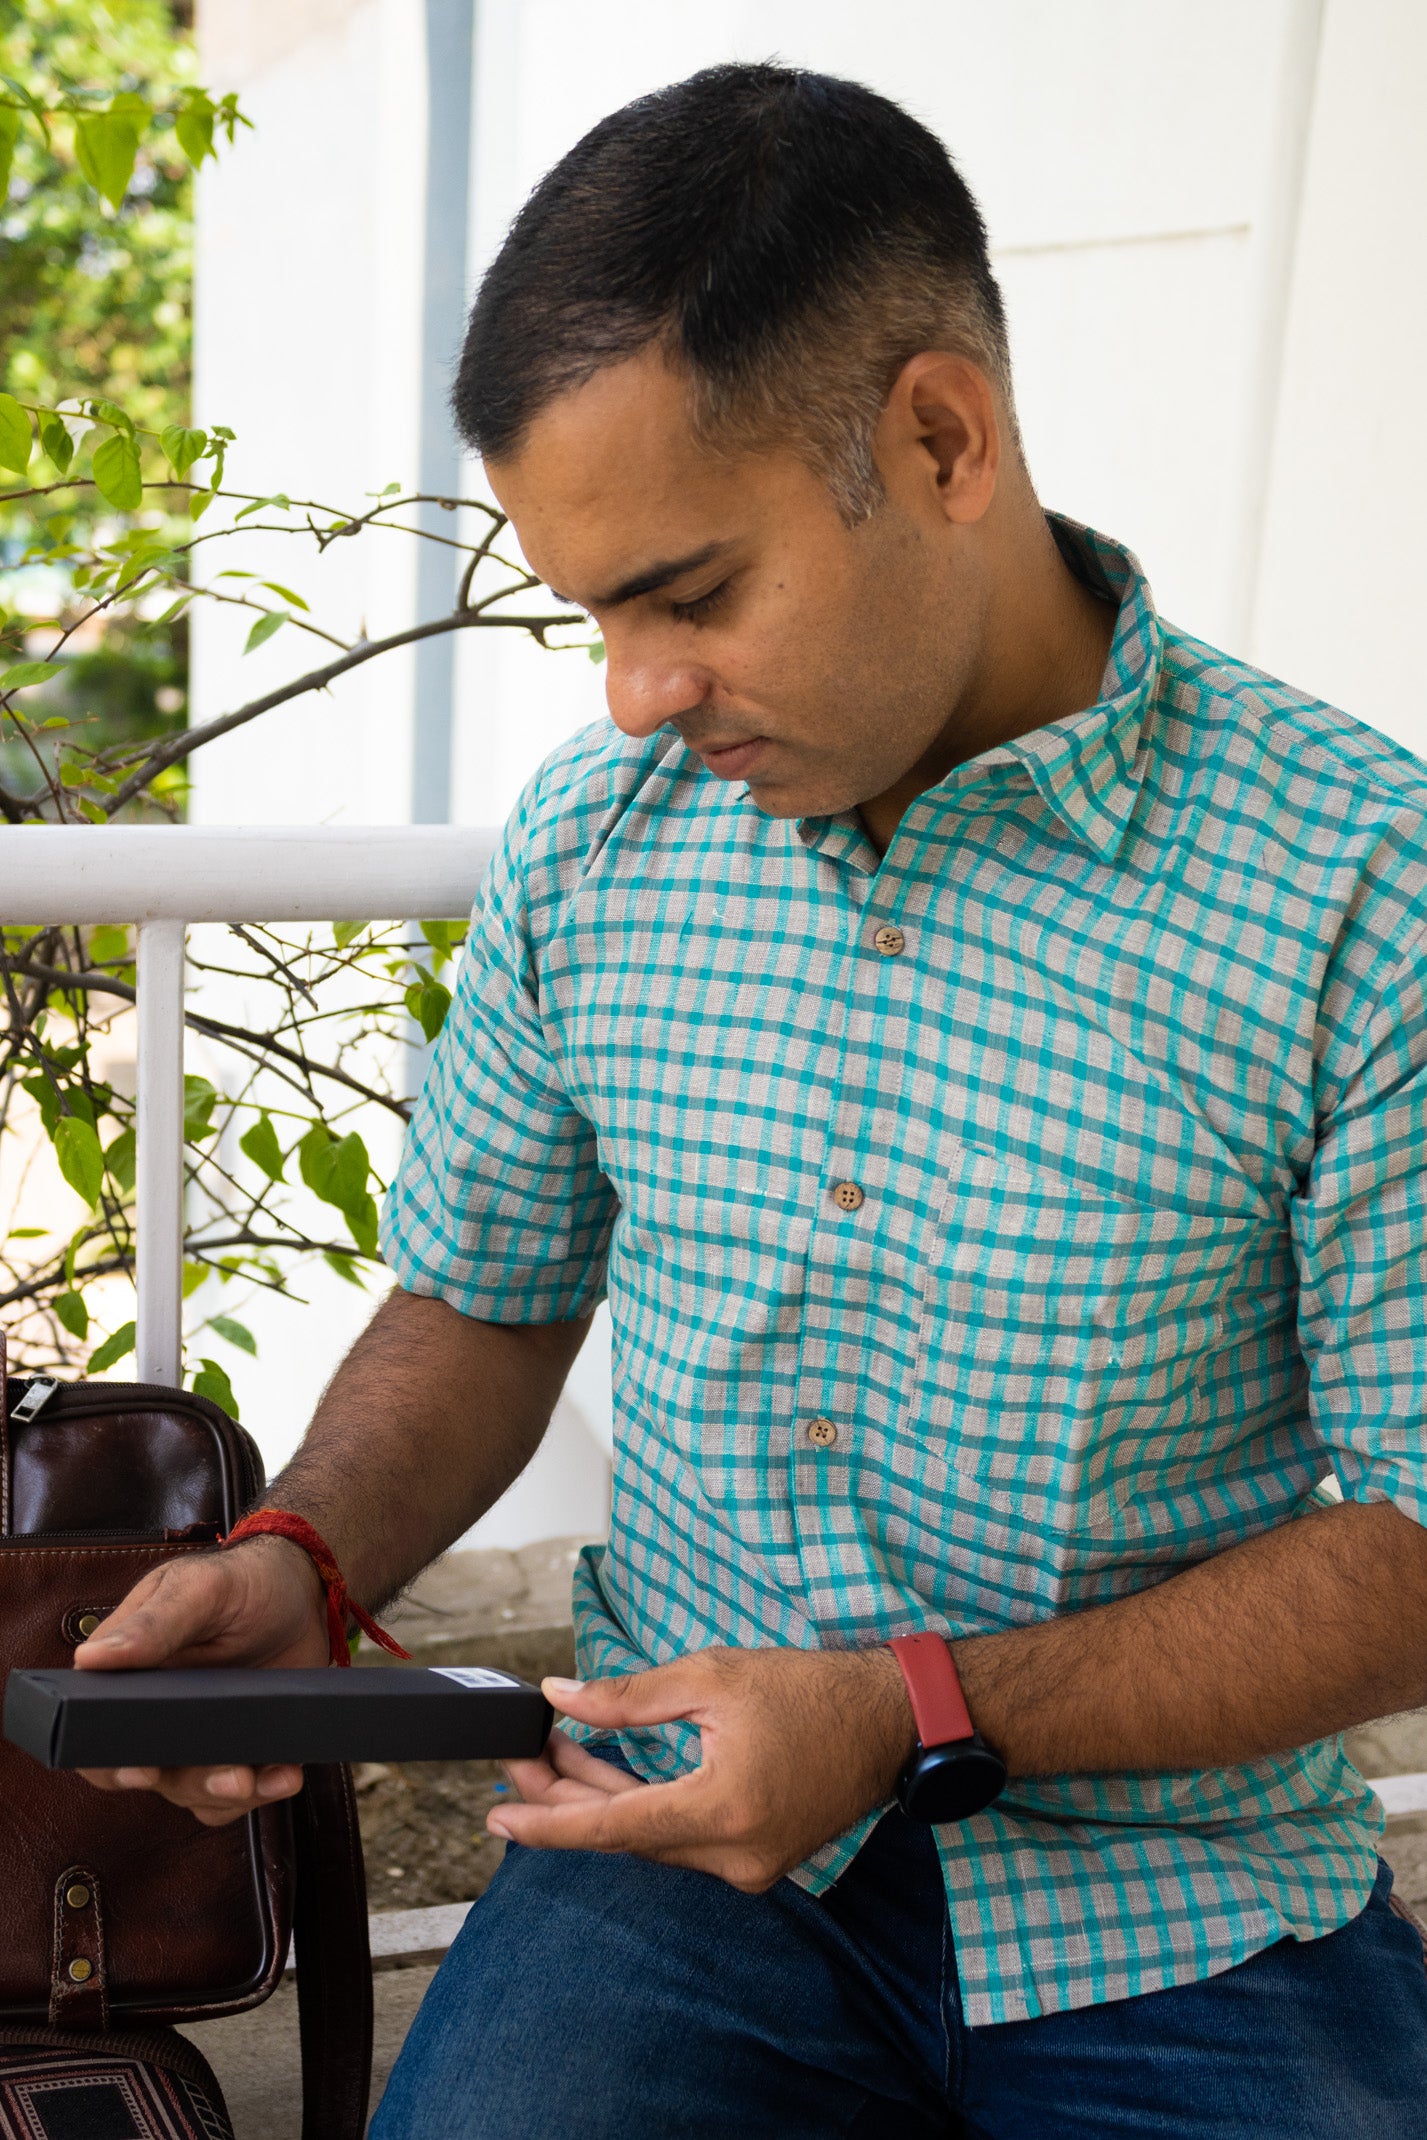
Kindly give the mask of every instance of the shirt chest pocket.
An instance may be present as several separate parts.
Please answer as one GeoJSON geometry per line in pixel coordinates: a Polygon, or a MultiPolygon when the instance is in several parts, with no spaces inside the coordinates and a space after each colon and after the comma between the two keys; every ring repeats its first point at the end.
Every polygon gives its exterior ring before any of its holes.
{"type": "Polygon", "coordinates": [[[1234,1419],[1217,1417],[1212,1395],[1218,1363],[1264,1223],[1253,1214],[1188,1212],[1101,1194],[1057,1175],[1017,1166],[983,1150],[955,1143],[949,1151],[942,1206],[925,1272],[919,1382],[924,1422],[950,1466],[1020,1521],[1053,1533],[1120,1534],[1129,1508],[1182,1468],[1212,1465],[1216,1440],[1234,1436],[1234,1419]]]}

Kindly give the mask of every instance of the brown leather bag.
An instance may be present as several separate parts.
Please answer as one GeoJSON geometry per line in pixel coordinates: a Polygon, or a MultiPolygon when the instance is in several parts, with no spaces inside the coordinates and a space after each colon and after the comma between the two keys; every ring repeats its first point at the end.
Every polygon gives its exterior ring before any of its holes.
{"type": "MultiPolygon", "coordinates": [[[[301,1796],[217,1829],[150,1794],[101,1794],[75,1774],[47,1770],[0,1738],[0,2020],[12,2041],[17,2024],[83,2034],[213,2018],[257,2006],[279,1985],[296,1922],[305,2140],[358,2140],[365,2127],[371,2056],[371,1978],[361,1846],[350,1776],[344,1767],[309,1767],[301,1796]]],[[[252,1438],[214,1404],[189,1392],[152,1385],[8,1380],[0,1341],[0,1667],[65,1667],[79,1642],[151,1567],[209,1547],[263,1491],[263,1464],[252,1438]]]]}

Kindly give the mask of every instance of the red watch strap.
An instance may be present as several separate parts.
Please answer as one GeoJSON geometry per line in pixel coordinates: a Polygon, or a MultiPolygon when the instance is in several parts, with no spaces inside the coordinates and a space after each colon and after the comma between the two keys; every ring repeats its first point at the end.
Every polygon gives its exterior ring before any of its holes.
{"type": "Polygon", "coordinates": [[[939,1633],[927,1631],[895,1637],[888,1643],[899,1665],[906,1684],[921,1745],[926,1748],[972,1737],[975,1732],[949,1645],[939,1633]]]}

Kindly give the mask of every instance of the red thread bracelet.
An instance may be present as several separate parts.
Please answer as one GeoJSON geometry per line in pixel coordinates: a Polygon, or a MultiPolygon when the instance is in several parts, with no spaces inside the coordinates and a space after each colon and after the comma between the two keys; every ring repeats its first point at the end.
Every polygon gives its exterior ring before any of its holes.
{"type": "Polygon", "coordinates": [[[226,1547],[255,1536],[269,1534],[287,1538],[309,1556],[324,1586],[331,1663],[340,1667],[352,1664],[347,1637],[347,1614],[351,1615],[363,1633],[394,1656],[409,1660],[410,1654],[350,1596],[334,1554],[312,1525],[293,1512],[264,1507],[242,1518],[219,1544],[226,1547]]]}

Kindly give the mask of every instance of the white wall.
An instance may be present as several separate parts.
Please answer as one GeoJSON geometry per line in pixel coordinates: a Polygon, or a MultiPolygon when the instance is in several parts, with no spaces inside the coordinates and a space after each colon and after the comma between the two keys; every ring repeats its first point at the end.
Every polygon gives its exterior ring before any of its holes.
{"type": "Polygon", "coordinates": [[[1427,127],[1422,119],[1427,70],[1427,10],[1419,0],[1333,0],[1327,11],[1311,131],[1273,442],[1271,485],[1252,636],[1254,659],[1350,710],[1427,757],[1427,708],[1420,643],[1427,573],[1427,530],[1422,503],[1427,466],[1427,416],[1423,354],[1427,346],[1427,127]]]}
{"type": "MultiPolygon", "coordinates": [[[[905,0],[709,0],[479,0],[469,275],[473,285],[530,186],[591,123],[632,96],[719,58],[772,56],[856,76],[898,98],[943,135],[985,210],[1010,312],[1023,430],[1043,497],[1131,543],[1174,620],[1286,673],[1424,749],[1414,605],[1427,563],[1417,502],[1427,436],[1416,380],[1427,312],[1422,271],[1427,154],[1414,100],[1427,71],[1427,12],[1414,0],[905,0]]],[[[211,77],[240,90],[261,131],[206,176],[200,212],[199,385],[201,416],[230,421],[243,436],[234,471],[345,500],[414,470],[423,76],[416,0],[302,0],[278,19],[243,0],[205,0],[211,77]]],[[[196,814],[207,817],[399,817],[406,808],[410,674],[398,666],[282,721],[281,745],[250,731],[200,763],[196,814]]],[[[458,646],[454,816],[493,822],[555,741],[601,711],[600,674],[579,655],[552,656],[499,635],[464,634],[458,646]]],[[[410,575],[367,551],[326,565],[346,627],[365,614],[372,631],[409,613],[410,575]]],[[[283,639],[241,665],[226,625],[199,632],[196,700],[205,713],[293,658],[283,639]]],[[[281,1401],[282,1435],[294,1433],[314,1381],[340,1349],[342,1313],[315,1306],[281,1401]]],[[[567,1527],[552,1514],[573,1462],[543,1458],[500,1520],[528,1536],[567,1527]]]]}
{"type": "MultiPolygon", "coordinates": [[[[409,31],[420,15],[410,0],[300,1],[292,8],[225,0],[206,9],[201,24],[215,78],[237,87],[256,129],[206,169],[199,188],[195,336],[197,421],[225,423],[239,435],[227,471],[233,487],[261,495],[279,490],[350,512],[391,480],[414,481],[417,417],[412,381],[418,355],[424,94],[423,53],[409,31]]],[[[406,821],[411,657],[399,653],[280,714],[262,733],[239,731],[203,752],[191,813],[197,821],[406,821]]],[[[223,563],[270,574],[308,598],[314,615],[342,638],[377,637],[411,620],[414,546],[390,535],[334,543],[319,564],[310,543],[256,533],[223,547],[223,563]]],[[[265,647],[241,657],[251,614],[203,610],[195,622],[192,685],[197,719],[245,701],[323,657],[322,643],[285,629],[265,647]]]]}

